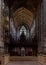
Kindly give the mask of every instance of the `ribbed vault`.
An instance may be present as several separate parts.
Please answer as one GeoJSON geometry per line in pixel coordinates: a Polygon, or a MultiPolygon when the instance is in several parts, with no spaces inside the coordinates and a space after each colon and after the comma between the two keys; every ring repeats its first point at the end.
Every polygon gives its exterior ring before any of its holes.
{"type": "Polygon", "coordinates": [[[24,23],[28,24],[28,25],[30,28],[33,22],[34,18],[34,17],[33,13],[27,9],[23,7],[22,7],[18,9],[13,13],[13,19],[16,27],[17,27],[21,24],[24,23]]]}

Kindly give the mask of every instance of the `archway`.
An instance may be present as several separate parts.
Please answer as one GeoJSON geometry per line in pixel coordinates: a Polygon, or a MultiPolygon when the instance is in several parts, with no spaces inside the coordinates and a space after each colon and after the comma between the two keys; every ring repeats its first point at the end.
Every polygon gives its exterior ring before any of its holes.
{"type": "Polygon", "coordinates": [[[19,40],[22,33],[24,33],[24,34],[26,37],[26,39],[29,39],[29,26],[23,22],[24,23],[22,23],[18,26],[17,35],[17,40],[19,40]]]}

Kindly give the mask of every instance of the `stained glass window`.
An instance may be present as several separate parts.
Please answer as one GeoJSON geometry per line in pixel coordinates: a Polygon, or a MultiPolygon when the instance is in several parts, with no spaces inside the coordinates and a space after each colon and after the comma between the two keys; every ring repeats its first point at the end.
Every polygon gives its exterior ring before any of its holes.
{"type": "Polygon", "coordinates": [[[26,30],[25,26],[22,26],[20,30],[20,36],[23,32],[26,37],[26,30]]]}

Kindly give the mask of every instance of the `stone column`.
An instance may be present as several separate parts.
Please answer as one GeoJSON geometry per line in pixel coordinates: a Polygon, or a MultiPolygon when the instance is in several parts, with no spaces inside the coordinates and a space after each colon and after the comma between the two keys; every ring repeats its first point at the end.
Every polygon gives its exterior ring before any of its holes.
{"type": "Polygon", "coordinates": [[[40,8],[41,10],[40,6],[40,4],[37,10],[36,17],[36,31],[38,44],[38,53],[42,52],[41,51],[40,39],[41,35],[40,34],[41,30],[40,32],[41,26],[40,28],[41,18],[40,8]],[[40,50],[40,51],[39,52],[39,50],[40,50]]]}
{"type": "Polygon", "coordinates": [[[44,13],[43,9],[44,11],[43,6],[43,2],[41,2],[38,7],[36,15],[36,31],[38,42],[38,53],[44,52],[43,51],[43,47],[42,49],[43,44],[44,34],[44,21],[43,16],[44,18],[43,13],[44,13]]]}
{"type": "Polygon", "coordinates": [[[43,17],[44,25],[43,23],[44,27],[43,30],[44,28],[44,34],[43,32],[44,36],[43,41],[43,47],[42,45],[43,51],[43,53],[46,53],[46,0],[43,0],[43,2],[44,10],[43,8],[44,12],[43,15],[44,13],[43,17]]]}
{"type": "Polygon", "coordinates": [[[0,52],[3,52],[4,48],[4,46],[2,34],[2,0],[0,0],[0,52]]]}
{"type": "Polygon", "coordinates": [[[41,54],[41,52],[46,54],[46,0],[43,0],[40,5],[38,9],[37,22],[38,29],[37,27],[38,30],[37,35],[38,33],[39,41],[40,41],[38,45],[39,45],[38,52],[40,52],[41,54]]]}

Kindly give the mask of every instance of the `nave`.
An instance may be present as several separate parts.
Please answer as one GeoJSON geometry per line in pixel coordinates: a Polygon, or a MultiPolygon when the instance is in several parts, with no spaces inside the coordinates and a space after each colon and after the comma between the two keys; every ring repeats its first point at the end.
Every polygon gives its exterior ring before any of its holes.
{"type": "Polygon", "coordinates": [[[11,62],[10,62],[6,65],[43,65],[41,64],[37,61],[13,61],[11,62]]]}

